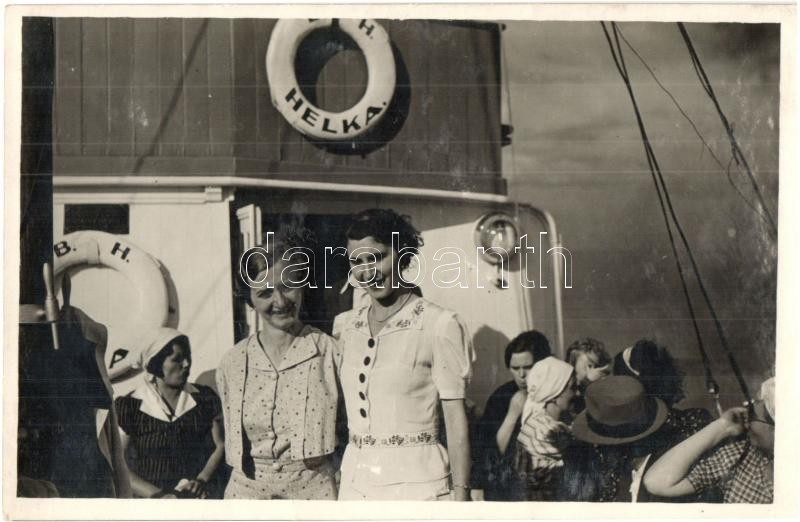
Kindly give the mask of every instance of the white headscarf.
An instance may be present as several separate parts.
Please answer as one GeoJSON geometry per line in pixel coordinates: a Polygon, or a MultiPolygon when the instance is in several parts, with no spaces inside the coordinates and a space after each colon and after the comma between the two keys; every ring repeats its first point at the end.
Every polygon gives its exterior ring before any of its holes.
{"type": "Polygon", "coordinates": [[[168,422],[172,422],[190,410],[196,405],[196,401],[192,398],[191,393],[196,392],[197,388],[187,382],[180,395],[174,413],[161,396],[156,385],[156,376],[147,371],[147,365],[160,351],[180,338],[185,338],[188,345],[188,339],[185,334],[173,328],[165,327],[160,327],[153,334],[152,341],[143,349],[139,352],[132,366],[145,371],[144,384],[133,392],[132,396],[143,401],[140,410],[155,418],[168,422]]]}
{"type": "Polygon", "coordinates": [[[563,392],[574,372],[573,366],[552,356],[550,356],[536,363],[526,377],[528,393],[523,411],[522,424],[526,421],[530,416],[543,410],[548,402],[553,400],[563,392]]]}

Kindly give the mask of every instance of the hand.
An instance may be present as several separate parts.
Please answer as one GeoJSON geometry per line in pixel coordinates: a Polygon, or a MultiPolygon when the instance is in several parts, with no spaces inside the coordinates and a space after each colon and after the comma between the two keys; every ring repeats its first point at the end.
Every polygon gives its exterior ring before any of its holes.
{"type": "Polygon", "coordinates": [[[601,367],[590,368],[587,370],[586,377],[587,381],[594,382],[609,375],[611,371],[608,364],[601,367]]]}
{"type": "Polygon", "coordinates": [[[471,490],[470,491],[470,499],[473,501],[484,501],[485,499],[484,489],[473,489],[471,490]]]}
{"type": "Polygon", "coordinates": [[[179,492],[186,492],[194,498],[206,498],[207,494],[207,486],[205,481],[199,478],[191,480],[182,479],[179,483],[175,490],[179,492]]]}
{"type": "Polygon", "coordinates": [[[515,420],[521,416],[527,396],[527,392],[524,390],[518,390],[513,396],[510,403],[509,408],[507,415],[512,416],[515,420]]]}
{"type": "Polygon", "coordinates": [[[466,489],[458,487],[455,487],[451,492],[451,496],[452,500],[457,501],[470,501],[470,491],[466,489]]]}
{"type": "Polygon", "coordinates": [[[718,423],[722,433],[721,434],[723,438],[734,437],[740,435],[746,431],[748,427],[747,422],[747,408],[743,407],[735,407],[726,410],[716,422],[718,423]]]}

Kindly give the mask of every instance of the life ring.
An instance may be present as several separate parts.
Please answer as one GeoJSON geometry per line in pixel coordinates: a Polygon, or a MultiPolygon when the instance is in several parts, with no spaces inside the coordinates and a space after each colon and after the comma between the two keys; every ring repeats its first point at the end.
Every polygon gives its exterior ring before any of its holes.
{"type": "Polygon", "coordinates": [[[338,19],[339,27],[355,41],[364,54],[367,68],[367,87],[359,103],[344,111],[335,113],[324,110],[312,104],[302,93],[297,80],[294,66],[296,53],[302,40],[314,30],[331,26],[334,19],[284,19],[277,22],[272,32],[266,55],[267,76],[273,105],[296,130],[310,137],[326,140],[349,140],[362,134],[378,123],[386,112],[394,93],[396,80],[395,62],[388,34],[378,23],[370,19],[338,19]]]}
{"type": "Polygon", "coordinates": [[[167,324],[169,313],[169,295],[166,283],[157,260],[127,240],[105,232],[95,231],[80,231],[66,235],[54,244],[54,275],[59,287],[62,275],[71,268],[82,266],[98,266],[111,268],[125,276],[138,291],[138,309],[131,314],[132,320],[129,330],[137,339],[130,338],[130,345],[122,347],[110,347],[106,350],[111,356],[109,376],[113,382],[119,377],[137,368],[133,367],[138,351],[144,347],[139,344],[149,339],[145,332],[167,324]]]}

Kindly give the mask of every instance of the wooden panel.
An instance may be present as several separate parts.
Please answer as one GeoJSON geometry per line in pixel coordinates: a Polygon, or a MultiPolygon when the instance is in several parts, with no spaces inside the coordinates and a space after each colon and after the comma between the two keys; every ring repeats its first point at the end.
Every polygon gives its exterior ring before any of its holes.
{"type": "MultiPolygon", "coordinates": [[[[400,50],[398,59],[403,61],[407,70],[410,97],[407,117],[400,132],[391,147],[390,166],[391,170],[415,173],[427,170],[429,154],[429,112],[432,108],[431,104],[432,92],[428,82],[430,63],[428,59],[419,59],[426,56],[431,47],[429,42],[418,37],[420,33],[425,34],[430,30],[427,22],[421,21],[412,23],[393,23],[392,28],[392,39],[400,50]]],[[[398,84],[399,89],[405,88],[398,84]]]]}
{"type": "Polygon", "coordinates": [[[135,19],[134,24],[134,42],[132,52],[134,56],[133,83],[132,81],[135,154],[140,155],[153,154],[157,152],[157,132],[160,119],[159,84],[159,69],[160,57],[158,21],[154,19],[135,19]]]}
{"type": "Polygon", "coordinates": [[[82,110],[82,93],[81,84],[82,72],[81,61],[82,57],[81,48],[81,20],[76,18],[58,18],[55,23],[56,56],[55,61],[55,79],[56,87],[54,95],[54,129],[55,153],[63,155],[77,155],[81,154],[82,110]]]}
{"type": "Polygon", "coordinates": [[[160,54],[161,59],[159,70],[159,96],[160,106],[158,126],[160,131],[159,142],[159,155],[182,155],[184,150],[185,128],[185,109],[183,75],[184,70],[183,29],[183,21],[178,19],[160,19],[158,23],[160,54]]]}
{"type": "MultiPolygon", "coordinates": [[[[264,60],[274,20],[87,19],[83,20],[57,20],[57,84],[54,125],[57,154],[65,157],[71,154],[130,156],[215,156],[263,159],[265,168],[279,161],[304,166],[306,176],[327,176],[337,169],[360,171],[382,170],[398,174],[446,173],[453,181],[447,188],[457,189],[496,184],[490,178],[500,176],[500,137],[499,32],[493,27],[430,21],[380,21],[389,32],[398,54],[398,91],[407,83],[407,113],[401,127],[375,149],[358,156],[314,144],[290,126],[271,104],[264,60]]],[[[348,107],[361,97],[366,80],[366,69],[357,65],[362,59],[357,49],[335,54],[322,69],[317,88],[319,106],[335,111],[348,107]]],[[[434,176],[438,187],[444,178],[434,176]]]]}
{"type": "Polygon", "coordinates": [[[467,110],[469,84],[475,80],[468,75],[469,58],[465,49],[469,42],[465,29],[454,27],[448,30],[450,35],[445,46],[447,50],[446,56],[449,62],[447,104],[449,108],[445,116],[447,134],[450,138],[447,168],[454,175],[454,181],[463,176],[467,168],[469,153],[468,143],[470,131],[469,117],[467,110]]]}
{"type": "Polygon", "coordinates": [[[483,162],[487,173],[494,173],[500,178],[502,174],[501,153],[501,95],[502,89],[499,60],[501,55],[499,28],[493,31],[487,31],[480,35],[483,44],[478,47],[478,63],[482,64],[482,76],[484,85],[483,94],[485,103],[482,109],[484,118],[486,123],[483,127],[485,144],[482,150],[483,162]]]}
{"type": "Polygon", "coordinates": [[[448,28],[439,24],[431,24],[431,35],[430,40],[426,42],[430,47],[434,55],[428,63],[428,78],[431,95],[425,118],[428,124],[427,140],[428,146],[428,161],[427,170],[435,172],[446,171],[448,167],[448,158],[449,144],[453,137],[450,134],[450,114],[449,96],[450,68],[455,67],[458,54],[455,44],[451,42],[452,34],[448,28]],[[449,60],[441,60],[440,56],[450,56],[449,60]],[[456,54],[450,55],[450,51],[456,54]]]}
{"type": "Polygon", "coordinates": [[[107,55],[107,21],[103,19],[87,19],[82,20],[82,60],[83,82],[82,103],[83,107],[82,130],[82,154],[89,155],[96,155],[105,154],[108,135],[108,78],[107,55]]]}
{"type": "MultiPolygon", "coordinates": [[[[385,143],[370,151],[363,157],[364,161],[364,166],[368,168],[387,168],[389,163],[388,158],[388,152],[389,144],[385,143]]],[[[377,20],[387,31],[392,29],[388,20],[377,20]]],[[[368,78],[365,77],[363,79],[357,78],[365,85],[368,78]]],[[[372,138],[372,134],[368,137],[372,138]]],[[[384,117],[387,115],[384,112],[384,117]]]]}
{"type": "Polygon", "coordinates": [[[238,156],[254,157],[256,153],[255,139],[257,132],[256,105],[255,72],[256,62],[253,47],[253,41],[255,37],[254,20],[234,20],[233,49],[234,98],[235,103],[233,117],[236,131],[235,136],[234,153],[238,156]]]}
{"type": "Polygon", "coordinates": [[[256,138],[256,155],[262,158],[277,159],[279,155],[278,130],[276,120],[279,116],[272,106],[266,71],[266,54],[270,35],[275,24],[275,20],[260,19],[255,21],[254,37],[253,41],[256,107],[256,127],[257,131],[256,138]]]}
{"type": "Polygon", "coordinates": [[[233,155],[233,126],[231,115],[233,105],[232,94],[232,88],[231,35],[233,20],[210,19],[207,30],[207,48],[209,93],[209,132],[212,155],[233,155]]]}
{"type": "Polygon", "coordinates": [[[485,64],[480,63],[481,49],[486,43],[481,34],[474,32],[467,34],[465,51],[468,53],[469,59],[465,61],[464,73],[470,82],[462,86],[465,97],[465,109],[462,115],[464,121],[463,126],[467,131],[465,142],[467,152],[465,169],[467,177],[484,171],[491,156],[490,152],[487,148],[487,134],[486,129],[489,124],[486,111],[487,101],[487,91],[485,69],[485,64]],[[483,125],[474,125],[474,121],[483,122],[483,125]]]}
{"type": "Polygon", "coordinates": [[[208,56],[207,52],[208,46],[207,32],[208,20],[196,19],[185,19],[184,24],[183,39],[183,48],[185,68],[184,89],[184,105],[186,125],[184,155],[201,156],[210,154],[209,134],[210,130],[209,119],[209,107],[208,56]]]}
{"type": "Polygon", "coordinates": [[[134,36],[132,19],[110,19],[108,23],[108,30],[109,112],[107,153],[111,155],[130,155],[134,153],[134,118],[132,90],[133,59],[134,55],[132,48],[134,36]]]}

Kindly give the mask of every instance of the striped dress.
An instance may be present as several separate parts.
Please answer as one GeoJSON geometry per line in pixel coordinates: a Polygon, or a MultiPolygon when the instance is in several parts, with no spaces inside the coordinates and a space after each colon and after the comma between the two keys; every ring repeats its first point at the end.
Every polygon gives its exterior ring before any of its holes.
{"type": "Polygon", "coordinates": [[[155,418],[140,410],[142,400],[129,396],[118,397],[115,401],[120,427],[131,438],[128,462],[130,467],[137,475],[161,489],[173,489],[182,478],[194,479],[203,468],[214,449],[211,431],[213,419],[221,415],[221,407],[219,399],[211,388],[195,384],[197,392],[191,394],[197,405],[172,422],[168,422],[155,418]]]}

